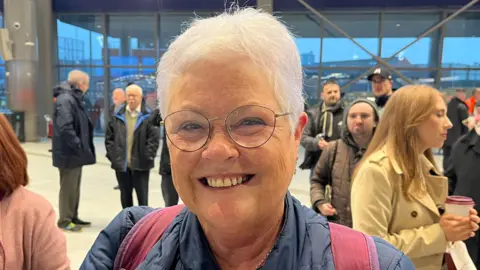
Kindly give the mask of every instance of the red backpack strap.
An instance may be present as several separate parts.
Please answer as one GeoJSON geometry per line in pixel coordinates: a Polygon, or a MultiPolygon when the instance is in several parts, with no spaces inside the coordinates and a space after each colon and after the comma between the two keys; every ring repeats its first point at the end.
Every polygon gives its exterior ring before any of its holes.
{"type": "Polygon", "coordinates": [[[334,264],[336,270],[349,270],[353,269],[360,270],[380,270],[378,256],[375,244],[372,238],[360,232],[356,231],[344,226],[333,223],[329,223],[330,228],[331,248],[333,256],[334,264]]]}
{"type": "Polygon", "coordinates": [[[185,206],[183,204],[155,210],[145,216],[139,221],[134,226],[128,233],[122,242],[116,256],[113,269],[118,270],[132,270],[137,268],[145,259],[147,255],[152,248],[161,238],[163,234],[175,218],[185,206]]]}

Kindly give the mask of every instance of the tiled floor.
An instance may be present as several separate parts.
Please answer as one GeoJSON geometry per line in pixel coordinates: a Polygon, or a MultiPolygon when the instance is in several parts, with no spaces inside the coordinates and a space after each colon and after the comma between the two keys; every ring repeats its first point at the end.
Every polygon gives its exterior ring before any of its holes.
{"type": "MultiPolygon", "coordinates": [[[[97,149],[98,164],[91,166],[84,167],[82,180],[81,199],[79,211],[81,218],[92,222],[93,227],[84,229],[83,233],[66,233],[68,248],[68,252],[71,262],[72,269],[78,269],[86,254],[101,229],[106,226],[121,209],[119,195],[119,191],[112,189],[116,184],[114,173],[110,167],[108,162],[105,158],[105,152],[102,139],[98,139],[95,144],[97,149]]],[[[42,195],[49,200],[58,212],[58,200],[59,178],[57,169],[52,166],[51,156],[48,150],[51,144],[48,142],[44,143],[28,143],[23,145],[28,155],[29,161],[29,171],[31,179],[30,189],[42,195]]],[[[308,180],[309,172],[298,170],[290,187],[292,194],[305,204],[309,205],[309,187],[308,180]]],[[[155,168],[151,174],[150,181],[149,204],[154,207],[159,207],[163,206],[163,201],[160,186],[160,177],[157,173],[159,169],[155,168]]],[[[303,158],[303,151],[299,156],[303,158]]]]}

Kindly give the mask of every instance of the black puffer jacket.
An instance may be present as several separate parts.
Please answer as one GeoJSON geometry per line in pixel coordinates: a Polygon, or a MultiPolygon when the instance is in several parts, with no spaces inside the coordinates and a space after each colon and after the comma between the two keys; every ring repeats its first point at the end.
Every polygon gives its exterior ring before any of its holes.
{"type": "Polygon", "coordinates": [[[95,150],[93,142],[93,126],[82,104],[83,95],[82,91],[65,83],[53,88],[54,96],[56,100],[54,104],[53,123],[52,154],[53,166],[58,168],[69,169],[76,168],[81,166],[95,164],[96,162],[95,150]]]}
{"type": "MultiPolygon", "coordinates": [[[[159,128],[152,123],[151,118],[151,110],[142,102],[141,110],[136,123],[132,148],[130,170],[147,171],[154,167],[154,160],[156,156],[159,145],[159,141],[160,137],[159,128]]],[[[109,123],[105,138],[105,144],[107,152],[107,158],[111,161],[113,169],[119,171],[126,171],[127,167],[127,133],[125,116],[126,110],[126,106],[122,105],[109,123]]]]}

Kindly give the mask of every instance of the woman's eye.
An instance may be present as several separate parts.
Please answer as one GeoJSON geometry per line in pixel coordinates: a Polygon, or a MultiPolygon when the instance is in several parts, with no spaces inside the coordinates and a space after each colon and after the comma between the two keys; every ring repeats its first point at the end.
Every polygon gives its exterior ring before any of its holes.
{"type": "Polygon", "coordinates": [[[262,119],[256,118],[248,118],[241,120],[239,123],[239,125],[249,126],[256,125],[265,125],[265,123],[262,119]]]}
{"type": "Polygon", "coordinates": [[[202,128],[201,125],[194,123],[185,123],[180,126],[179,130],[188,131],[192,131],[197,130],[202,128]]]}

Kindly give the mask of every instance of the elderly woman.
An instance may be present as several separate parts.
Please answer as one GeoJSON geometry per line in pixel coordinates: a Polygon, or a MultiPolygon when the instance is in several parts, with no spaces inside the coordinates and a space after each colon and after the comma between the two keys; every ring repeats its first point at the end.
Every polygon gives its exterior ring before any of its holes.
{"type": "Polygon", "coordinates": [[[27,270],[47,269],[56,270],[70,269],[70,263],[68,258],[65,237],[62,232],[55,224],[55,212],[51,204],[43,197],[30,191],[24,187],[30,182],[27,170],[27,157],[8,121],[3,114],[0,114],[0,270],[22,269],[27,270]]]}
{"type": "MultiPolygon", "coordinates": [[[[138,266],[122,267],[131,269],[334,269],[329,226],[325,219],[295,200],[287,191],[295,171],[300,139],[308,116],[303,112],[302,73],[300,58],[293,39],[287,28],[272,16],[254,9],[244,9],[206,19],[198,19],[172,43],[160,62],[158,70],[158,89],[161,109],[168,138],[174,184],[185,206],[177,216],[173,218],[161,237],[152,230],[145,232],[144,243],[159,238],[138,266]]],[[[89,252],[81,269],[111,269],[118,266],[118,256],[122,256],[129,240],[139,234],[131,234],[125,239],[125,234],[144,216],[153,210],[148,208],[129,208],[120,213],[100,235],[89,252]]],[[[414,269],[404,255],[380,239],[375,239],[379,261],[373,263],[381,269],[414,269]]],[[[344,256],[335,257],[343,262],[356,260],[345,251],[344,256]]],[[[147,224],[148,215],[137,224],[147,224]]]]}
{"type": "Polygon", "coordinates": [[[441,147],[446,139],[447,130],[453,126],[447,116],[447,110],[444,100],[439,91],[431,87],[422,85],[412,85],[403,87],[394,93],[387,104],[382,119],[394,119],[394,121],[381,120],[367,151],[358,167],[353,180],[351,199],[351,205],[353,221],[353,228],[368,234],[381,237],[407,254],[419,270],[437,270],[441,268],[448,241],[461,241],[472,237],[478,229],[479,218],[476,211],[472,209],[469,217],[462,217],[449,214],[442,214],[448,191],[448,180],[439,173],[431,149],[441,147]]]}

